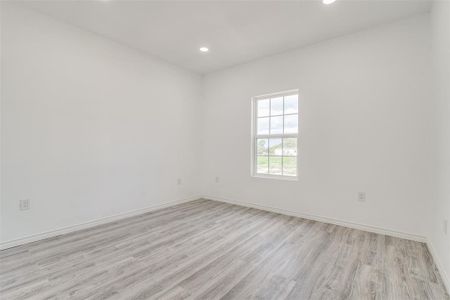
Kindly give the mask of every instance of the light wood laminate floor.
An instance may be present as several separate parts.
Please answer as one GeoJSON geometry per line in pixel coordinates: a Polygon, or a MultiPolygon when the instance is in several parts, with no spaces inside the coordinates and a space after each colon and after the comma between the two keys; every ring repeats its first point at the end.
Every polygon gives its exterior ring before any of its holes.
{"type": "Polygon", "coordinates": [[[446,293],[437,270],[425,245],[420,243],[313,221],[207,200],[199,200],[61,236],[1,251],[0,299],[249,299],[439,299],[450,299],[446,293]]]}

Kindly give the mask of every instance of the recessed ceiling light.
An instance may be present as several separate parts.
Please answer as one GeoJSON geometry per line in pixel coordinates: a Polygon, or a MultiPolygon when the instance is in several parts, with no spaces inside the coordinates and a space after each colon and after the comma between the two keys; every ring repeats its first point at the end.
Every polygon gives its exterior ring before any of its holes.
{"type": "Polygon", "coordinates": [[[199,50],[204,53],[209,52],[209,48],[205,47],[200,47],[199,50]]]}
{"type": "Polygon", "coordinates": [[[333,3],[337,0],[322,0],[323,4],[324,4],[328,5],[333,3]]]}

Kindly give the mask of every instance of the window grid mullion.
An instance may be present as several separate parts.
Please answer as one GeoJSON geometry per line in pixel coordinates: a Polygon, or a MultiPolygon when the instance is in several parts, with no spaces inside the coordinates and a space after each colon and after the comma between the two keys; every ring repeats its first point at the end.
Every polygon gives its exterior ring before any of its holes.
{"type": "MultiPolygon", "coordinates": [[[[271,133],[271,121],[272,117],[271,104],[272,99],[270,97],[269,99],[269,136],[271,133]]],[[[267,174],[271,174],[270,171],[270,141],[268,138],[268,150],[267,155],[268,167],[267,174]]]]}
{"type": "Polygon", "coordinates": [[[258,167],[257,169],[258,164],[258,160],[257,151],[258,151],[257,138],[258,126],[257,128],[258,112],[258,100],[257,100],[252,103],[253,104],[252,108],[253,114],[257,117],[252,120],[253,128],[253,146],[254,144],[252,156],[253,154],[252,162],[253,160],[252,171],[256,174],[258,174],[258,167]]]}
{"type": "MultiPolygon", "coordinates": [[[[297,114],[299,113],[288,113],[288,114],[272,115],[272,117],[287,116],[299,115],[297,114]]],[[[259,119],[266,118],[270,116],[258,116],[255,118],[259,119]]]]}
{"type": "Polygon", "coordinates": [[[269,138],[298,138],[298,135],[296,134],[276,134],[272,135],[255,135],[255,137],[260,139],[269,138]]]}
{"type": "MultiPolygon", "coordinates": [[[[284,138],[281,138],[281,142],[282,146],[281,148],[282,152],[281,153],[281,174],[284,175],[284,161],[283,157],[284,153],[284,138]]],[[[285,120],[284,114],[285,112],[285,102],[284,98],[285,98],[283,95],[283,119],[282,134],[284,134],[285,120]]]]}

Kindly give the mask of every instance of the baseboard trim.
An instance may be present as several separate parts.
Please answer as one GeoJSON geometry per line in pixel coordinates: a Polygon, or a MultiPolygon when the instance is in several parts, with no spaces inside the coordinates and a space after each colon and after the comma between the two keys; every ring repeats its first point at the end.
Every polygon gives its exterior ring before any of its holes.
{"type": "Polygon", "coordinates": [[[426,244],[427,244],[427,247],[440,274],[445,287],[446,287],[448,293],[450,294],[450,278],[447,273],[445,269],[441,259],[439,257],[435,248],[433,244],[429,239],[426,244]]]}
{"type": "Polygon", "coordinates": [[[204,196],[200,197],[193,197],[138,209],[77,224],[16,239],[3,242],[0,243],[0,251],[17,246],[49,238],[89,228],[142,214],[172,206],[196,200],[200,198],[243,206],[302,218],[361,230],[425,243],[438,269],[447,291],[450,292],[450,278],[447,274],[439,257],[431,241],[422,236],[396,231],[374,226],[340,220],[332,218],[308,214],[267,206],[252,203],[248,202],[236,201],[220,197],[210,196],[204,196]]]}
{"type": "Polygon", "coordinates": [[[143,208],[133,210],[122,213],[100,218],[93,220],[77,224],[35,234],[27,236],[22,238],[6,241],[0,243],[0,250],[3,250],[17,246],[41,240],[89,228],[108,223],[116,221],[122,219],[135,216],[175,205],[192,201],[199,199],[201,197],[192,197],[186,199],[168,202],[143,208]]]}
{"type": "Polygon", "coordinates": [[[321,222],[331,224],[342,226],[374,233],[386,235],[419,242],[426,243],[427,239],[423,236],[397,231],[375,226],[341,220],[317,215],[307,214],[289,210],[268,206],[247,202],[240,201],[236,201],[219,197],[206,195],[201,198],[209,199],[215,201],[224,202],[237,205],[259,209],[263,210],[297,217],[321,222]]]}

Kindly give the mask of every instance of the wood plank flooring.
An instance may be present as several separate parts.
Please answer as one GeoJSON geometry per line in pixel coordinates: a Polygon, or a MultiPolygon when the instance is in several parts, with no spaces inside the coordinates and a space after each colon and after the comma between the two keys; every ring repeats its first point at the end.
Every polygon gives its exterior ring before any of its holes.
{"type": "Polygon", "coordinates": [[[313,221],[207,200],[197,200],[134,217],[61,236],[0,251],[0,299],[359,299],[450,299],[425,244],[313,221]]]}

